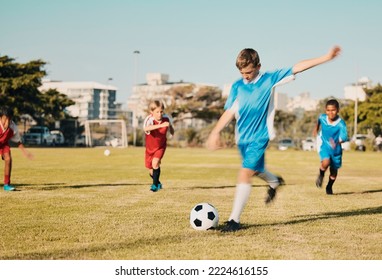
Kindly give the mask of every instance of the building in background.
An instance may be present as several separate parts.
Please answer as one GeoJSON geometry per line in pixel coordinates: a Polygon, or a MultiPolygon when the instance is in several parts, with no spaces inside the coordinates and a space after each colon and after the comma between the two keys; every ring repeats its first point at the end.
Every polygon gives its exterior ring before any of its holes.
{"type": "Polygon", "coordinates": [[[289,102],[289,96],[285,93],[283,93],[275,92],[274,101],[275,106],[276,110],[287,111],[287,106],[289,102]]]}
{"type": "Polygon", "coordinates": [[[372,86],[372,82],[366,77],[362,77],[364,78],[361,78],[355,83],[344,87],[344,95],[345,99],[347,99],[355,101],[357,96],[359,102],[360,101],[365,101],[366,99],[366,94],[364,90],[364,88],[371,88],[372,86]]]}
{"type": "Polygon", "coordinates": [[[75,104],[66,108],[69,114],[74,117],[77,117],[79,122],[83,123],[87,120],[104,119],[106,120],[111,119],[117,119],[119,112],[123,108],[114,102],[116,101],[117,88],[111,85],[106,85],[94,82],[73,82],[51,81],[43,81],[43,85],[38,89],[43,92],[50,89],[54,89],[66,95],[75,102],[75,104]]]}
{"type": "Polygon", "coordinates": [[[311,98],[309,92],[304,92],[294,97],[289,98],[289,101],[286,107],[288,112],[294,112],[298,114],[301,114],[301,112],[308,111],[313,111],[317,109],[317,104],[318,106],[319,101],[311,98]]]}
{"type": "Polygon", "coordinates": [[[190,85],[190,83],[185,83],[181,82],[175,83],[168,83],[169,75],[160,73],[146,73],[146,79],[147,83],[133,86],[132,90],[132,94],[128,97],[127,102],[127,110],[132,113],[132,126],[137,127],[142,125],[147,113],[148,101],[155,99],[163,100],[168,98],[165,93],[172,87],[190,85]]]}

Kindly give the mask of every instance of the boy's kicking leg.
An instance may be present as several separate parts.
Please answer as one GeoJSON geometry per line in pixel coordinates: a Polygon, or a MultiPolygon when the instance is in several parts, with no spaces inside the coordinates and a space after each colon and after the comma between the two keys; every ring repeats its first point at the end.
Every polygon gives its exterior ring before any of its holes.
{"type": "Polygon", "coordinates": [[[320,166],[319,171],[319,173],[316,180],[316,187],[321,188],[322,186],[325,173],[330,164],[330,159],[323,159],[320,166]]]}
{"type": "Polygon", "coordinates": [[[273,174],[266,170],[264,172],[260,173],[257,174],[258,177],[267,182],[269,186],[268,187],[267,196],[265,200],[266,205],[267,204],[273,201],[276,195],[276,188],[281,185],[284,185],[285,183],[282,177],[279,177],[273,174]]]}

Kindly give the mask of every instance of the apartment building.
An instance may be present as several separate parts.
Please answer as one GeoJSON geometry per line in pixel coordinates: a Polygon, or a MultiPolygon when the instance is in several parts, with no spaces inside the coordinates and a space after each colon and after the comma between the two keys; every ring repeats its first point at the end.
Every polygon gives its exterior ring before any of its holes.
{"type": "Polygon", "coordinates": [[[111,85],[106,85],[94,82],[73,82],[51,81],[43,81],[43,85],[38,89],[43,92],[51,89],[55,89],[59,92],[65,94],[76,103],[75,104],[67,108],[69,114],[74,117],[78,117],[78,121],[82,123],[87,120],[104,119],[116,119],[119,106],[115,103],[116,99],[117,88],[111,85]]]}

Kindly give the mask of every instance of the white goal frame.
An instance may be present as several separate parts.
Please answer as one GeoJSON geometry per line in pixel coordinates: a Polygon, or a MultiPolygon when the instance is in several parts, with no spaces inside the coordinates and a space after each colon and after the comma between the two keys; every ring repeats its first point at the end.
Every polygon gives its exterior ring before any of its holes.
{"type": "MultiPolygon", "coordinates": [[[[108,120],[98,119],[96,120],[86,120],[84,126],[85,124],[85,145],[89,147],[93,147],[92,134],[90,124],[97,124],[103,125],[107,124],[116,123],[121,125],[121,139],[120,143],[117,147],[124,147],[124,148],[128,146],[126,123],[124,120],[108,120]]],[[[107,144],[103,145],[106,146],[106,145],[107,144]]]]}

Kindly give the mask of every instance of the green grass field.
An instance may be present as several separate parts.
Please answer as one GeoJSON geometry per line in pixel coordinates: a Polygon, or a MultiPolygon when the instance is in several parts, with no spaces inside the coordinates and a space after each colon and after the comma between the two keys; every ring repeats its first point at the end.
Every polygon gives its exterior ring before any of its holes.
{"type": "Polygon", "coordinates": [[[235,233],[224,234],[219,231],[197,231],[192,229],[189,223],[189,213],[193,206],[200,202],[209,202],[219,210],[220,224],[226,221],[230,214],[240,160],[236,148],[211,152],[204,149],[186,149],[168,148],[162,164],[161,180],[165,188],[155,194],[149,191],[151,180],[144,166],[144,148],[129,147],[125,149],[112,149],[109,157],[104,156],[102,148],[63,148],[29,149],[35,156],[33,162],[23,158],[20,151],[13,147],[13,167],[12,182],[17,188],[17,192],[0,192],[0,260],[46,260],[50,259],[101,260],[146,260],[150,259],[173,260],[227,259],[316,260],[382,260],[382,153],[346,151],[343,158],[343,166],[334,187],[335,196],[327,196],[324,189],[317,189],[314,184],[319,162],[317,154],[313,152],[268,150],[266,156],[269,170],[283,176],[287,184],[279,190],[276,201],[267,207],[264,203],[266,187],[263,181],[254,177],[252,194],[241,218],[244,229],[235,233]]]}

